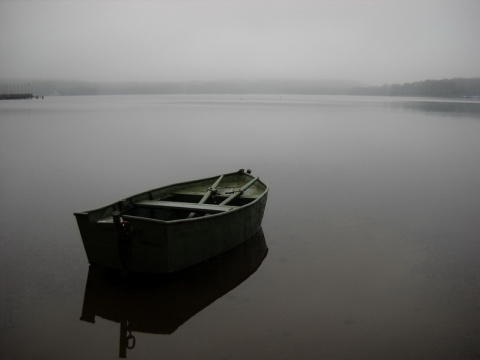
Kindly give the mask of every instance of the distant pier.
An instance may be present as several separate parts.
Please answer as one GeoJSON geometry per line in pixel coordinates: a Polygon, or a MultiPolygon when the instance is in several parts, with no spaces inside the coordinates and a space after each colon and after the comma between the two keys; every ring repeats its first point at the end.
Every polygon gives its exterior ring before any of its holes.
{"type": "Polygon", "coordinates": [[[43,99],[43,96],[37,96],[33,95],[30,84],[22,84],[14,83],[10,84],[4,83],[1,90],[4,90],[0,94],[0,100],[11,100],[34,99],[43,99]]]}
{"type": "Polygon", "coordinates": [[[9,100],[28,99],[32,99],[34,98],[33,94],[29,93],[19,93],[17,94],[0,94],[0,100],[9,100]]]}

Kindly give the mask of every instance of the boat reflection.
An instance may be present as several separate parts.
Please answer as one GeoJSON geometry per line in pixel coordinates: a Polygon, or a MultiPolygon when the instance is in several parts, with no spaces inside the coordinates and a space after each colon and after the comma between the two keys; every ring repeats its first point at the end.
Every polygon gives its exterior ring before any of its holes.
{"type": "Polygon", "coordinates": [[[126,358],[127,350],[135,348],[136,342],[133,332],[138,332],[154,334],[171,334],[179,327],[199,312],[235,288],[255,273],[267,255],[268,250],[263,232],[261,229],[257,234],[239,246],[225,253],[193,267],[174,274],[161,276],[131,275],[126,279],[117,272],[94,266],[89,266],[81,320],[94,324],[96,316],[120,323],[120,333],[119,358],[126,358]]]}

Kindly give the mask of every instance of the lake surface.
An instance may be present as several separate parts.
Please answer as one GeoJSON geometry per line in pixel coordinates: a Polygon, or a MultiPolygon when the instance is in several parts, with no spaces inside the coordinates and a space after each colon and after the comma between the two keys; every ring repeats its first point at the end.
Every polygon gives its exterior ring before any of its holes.
{"type": "Polygon", "coordinates": [[[238,95],[226,96],[184,96],[49,97],[43,100],[0,101],[0,166],[1,326],[0,359],[115,359],[121,356],[138,359],[480,359],[480,102],[431,99],[363,97],[238,95]],[[248,249],[164,284],[146,284],[132,289],[118,284],[114,278],[89,269],[73,213],[105,205],[142,191],[173,183],[235,171],[247,167],[271,186],[261,236],[248,249]]]}

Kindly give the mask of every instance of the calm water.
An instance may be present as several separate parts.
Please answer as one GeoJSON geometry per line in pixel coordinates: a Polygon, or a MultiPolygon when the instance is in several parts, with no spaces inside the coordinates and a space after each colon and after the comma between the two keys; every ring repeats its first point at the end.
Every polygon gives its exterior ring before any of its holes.
{"type": "Polygon", "coordinates": [[[1,328],[0,359],[116,359],[121,355],[136,359],[479,359],[480,351],[480,102],[348,97],[239,96],[116,96],[108,97],[53,97],[40,101],[0,101],[0,164],[1,328]],[[72,212],[93,208],[160,185],[233,171],[248,167],[271,186],[263,227],[264,238],[204,270],[180,276],[166,284],[143,284],[132,289],[120,286],[115,279],[89,269],[72,212]],[[127,326],[134,329],[131,334],[119,335],[127,326]]]}

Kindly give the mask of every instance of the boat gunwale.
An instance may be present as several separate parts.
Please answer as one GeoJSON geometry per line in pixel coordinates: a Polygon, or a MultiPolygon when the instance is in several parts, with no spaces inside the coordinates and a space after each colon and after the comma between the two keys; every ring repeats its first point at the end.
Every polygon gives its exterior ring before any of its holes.
{"type": "MultiPolygon", "coordinates": [[[[185,222],[186,223],[197,221],[203,221],[207,219],[228,215],[242,210],[254,205],[267,195],[269,190],[269,186],[259,178],[256,181],[261,183],[266,189],[257,197],[252,201],[229,211],[212,214],[205,216],[188,218],[171,220],[165,220],[149,218],[125,214],[121,214],[122,218],[148,222],[163,224],[177,224],[185,222]]],[[[111,207],[115,208],[119,207],[118,204],[124,200],[130,199],[149,193],[172,187],[186,185],[216,179],[221,175],[211,177],[176,183],[145,191],[125,198],[105,206],[94,209],[74,213],[75,216],[88,216],[92,213],[106,209],[111,207]]],[[[240,174],[238,171],[236,172],[229,173],[222,175],[226,177],[240,174]]],[[[244,172],[243,174],[253,179],[256,178],[248,173],[244,172]]]]}

